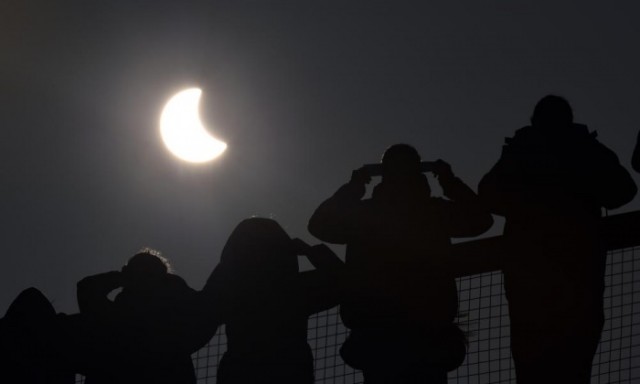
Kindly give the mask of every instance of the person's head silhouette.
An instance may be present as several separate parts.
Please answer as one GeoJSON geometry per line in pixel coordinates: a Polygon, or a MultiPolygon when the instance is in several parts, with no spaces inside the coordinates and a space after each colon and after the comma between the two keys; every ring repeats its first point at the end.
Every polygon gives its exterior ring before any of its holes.
{"type": "Polygon", "coordinates": [[[49,301],[38,289],[31,287],[21,292],[15,300],[11,304],[7,310],[5,316],[5,321],[15,324],[28,329],[36,329],[52,322],[56,315],[55,309],[49,301]]]}
{"type": "Polygon", "coordinates": [[[284,230],[276,221],[271,219],[254,217],[244,220],[238,224],[230,236],[222,252],[221,263],[232,273],[238,276],[269,277],[278,277],[291,276],[298,273],[298,262],[296,252],[292,240],[284,230]]]}
{"type": "Polygon", "coordinates": [[[560,96],[552,95],[548,95],[544,97],[536,104],[531,120],[532,125],[538,127],[548,127],[565,126],[573,123],[573,114],[572,109],[568,101],[560,96]]]}
{"type": "Polygon", "coordinates": [[[405,144],[395,144],[388,148],[384,153],[382,157],[383,175],[384,178],[398,178],[413,177],[416,175],[421,173],[420,168],[420,164],[421,158],[416,149],[409,145],[405,144]]]}
{"type": "Polygon", "coordinates": [[[139,252],[129,259],[128,263],[122,268],[122,272],[124,279],[124,289],[143,290],[152,289],[158,286],[164,279],[169,272],[169,263],[157,251],[150,249],[144,249],[139,252]]]}
{"type": "Polygon", "coordinates": [[[382,180],[388,192],[394,191],[403,195],[407,193],[411,195],[425,193],[430,194],[431,190],[426,177],[422,174],[421,165],[421,158],[416,149],[408,144],[396,144],[389,147],[384,153],[382,157],[382,180]]]}

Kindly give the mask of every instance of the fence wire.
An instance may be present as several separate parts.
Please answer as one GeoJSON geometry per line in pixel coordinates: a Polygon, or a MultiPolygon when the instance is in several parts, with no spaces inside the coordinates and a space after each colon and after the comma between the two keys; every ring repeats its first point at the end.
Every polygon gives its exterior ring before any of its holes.
{"type": "MultiPolygon", "coordinates": [[[[496,271],[457,278],[460,314],[458,321],[462,328],[469,333],[469,345],[466,359],[458,369],[449,374],[449,384],[460,384],[515,383],[515,372],[510,352],[510,332],[507,301],[504,294],[502,272],[496,271]]],[[[640,261],[635,260],[640,256],[640,247],[609,251],[605,279],[606,287],[604,296],[605,322],[599,347],[593,361],[592,384],[640,382],[640,261]]],[[[358,384],[363,382],[362,374],[343,363],[339,353],[340,347],[346,338],[349,331],[341,323],[338,308],[333,308],[308,318],[308,341],[314,353],[316,384],[358,384]]],[[[226,338],[223,326],[207,345],[192,356],[199,384],[215,384],[217,366],[226,349],[226,338]]]]}

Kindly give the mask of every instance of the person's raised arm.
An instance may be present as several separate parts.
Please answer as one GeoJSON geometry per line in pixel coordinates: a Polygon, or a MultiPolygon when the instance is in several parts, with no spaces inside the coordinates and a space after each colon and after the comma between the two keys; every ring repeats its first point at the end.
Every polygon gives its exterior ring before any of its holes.
{"type": "Polygon", "coordinates": [[[87,277],[77,283],[77,298],[80,312],[92,316],[104,316],[109,314],[113,302],[107,297],[110,292],[123,286],[123,277],[121,271],[112,271],[87,277]]]}
{"type": "Polygon", "coordinates": [[[298,285],[300,302],[306,308],[305,312],[309,315],[325,310],[338,305],[344,294],[345,286],[345,268],[344,264],[332,250],[327,246],[322,244],[310,246],[299,239],[294,239],[293,241],[299,255],[307,256],[307,258],[316,269],[299,273],[298,285]]]}
{"type": "Polygon", "coordinates": [[[355,229],[357,213],[359,207],[359,203],[366,192],[366,185],[371,181],[371,177],[363,167],[352,172],[351,180],[336,191],[333,196],[323,202],[315,211],[309,221],[308,225],[308,229],[310,233],[319,239],[330,243],[341,244],[346,243],[348,239],[355,229]]]}
{"type": "Polygon", "coordinates": [[[324,244],[321,244],[310,246],[300,239],[296,238],[292,240],[292,241],[298,255],[306,256],[315,269],[318,270],[330,272],[340,271],[344,266],[343,262],[329,247],[324,244]]]}
{"type": "Polygon", "coordinates": [[[444,196],[450,200],[447,202],[446,223],[452,237],[470,237],[480,235],[489,229],[493,223],[492,217],[488,210],[481,202],[477,194],[460,179],[455,176],[449,164],[440,159],[433,163],[433,173],[438,180],[442,188],[444,196]]]}

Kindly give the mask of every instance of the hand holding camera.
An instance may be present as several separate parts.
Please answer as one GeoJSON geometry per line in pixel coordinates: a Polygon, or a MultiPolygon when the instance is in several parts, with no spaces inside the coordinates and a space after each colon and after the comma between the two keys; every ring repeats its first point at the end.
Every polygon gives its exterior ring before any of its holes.
{"type": "Polygon", "coordinates": [[[451,167],[448,163],[440,159],[437,160],[431,163],[431,168],[430,170],[438,180],[444,179],[449,180],[455,177],[451,167]]]}
{"type": "MultiPolygon", "coordinates": [[[[455,177],[449,164],[441,159],[434,161],[424,161],[420,162],[420,172],[432,172],[437,177],[446,177],[444,178],[455,177]]],[[[357,170],[353,171],[352,179],[357,178],[362,180],[366,180],[365,185],[371,181],[371,177],[383,175],[383,163],[377,163],[375,164],[366,164],[357,170]]]]}
{"type": "Polygon", "coordinates": [[[363,185],[369,184],[372,180],[372,176],[376,176],[370,171],[370,165],[365,165],[360,168],[353,171],[351,177],[351,182],[363,185]]]}

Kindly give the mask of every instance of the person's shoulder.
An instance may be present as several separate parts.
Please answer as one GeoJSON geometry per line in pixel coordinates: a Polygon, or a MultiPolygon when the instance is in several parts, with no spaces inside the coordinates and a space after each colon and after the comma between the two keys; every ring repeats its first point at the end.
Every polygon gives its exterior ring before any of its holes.
{"type": "Polygon", "coordinates": [[[177,275],[169,273],[167,276],[167,283],[166,285],[169,290],[175,292],[188,293],[195,292],[195,290],[189,286],[185,280],[181,277],[177,275]]]}
{"type": "Polygon", "coordinates": [[[584,146],[593,151],[597,151],[608,154],[613,152],[611,150],[598,140],[598,135],[597,131],[590,131],[586,125],[580,124],[572,124],[570,131],[570,134],[579,142],[584,146]]]}
{"type": "Polygon", "coordinates": [[[516,145],[529,140],[537,135],[536,130],[531,126],[525,126],[518,129],[514,132],[513,136],[505,138],[504,143],[506,145],[516,145]]]}
{"type": "Polygon", "coordinates": [[[589,144],[600,143],[597,139],[598,135],[596,131],[589,131],[589,128],[585,124],[572,123],[564,128],[557,136],[560,141],[568,142],[572,142],[585,144],[589,144]]]}
{"type": "Polygon", "coordinates": [[[169,284],[177,287],[188,287],[186,280],[181,277],[177,275],[172,273],[168,273],[167,276],[167,280],[169,284]]]}
{"type": "Polygon", "coordinates": [[[571,123],[567,129],[574,135],[578,135],[582,137],[588,137],[595,138],[597,137],[597,133],[596,131],[590,132],[588,126],[584,124],[576,123],[571,123]]]}
{"type": "Polygon", "coordinates": [[[529,125],[521,127],[514,132],[514,138],[520,138],[529,136],[533,134],[538,131],[533,127],[534,126],[529,125]]]}

